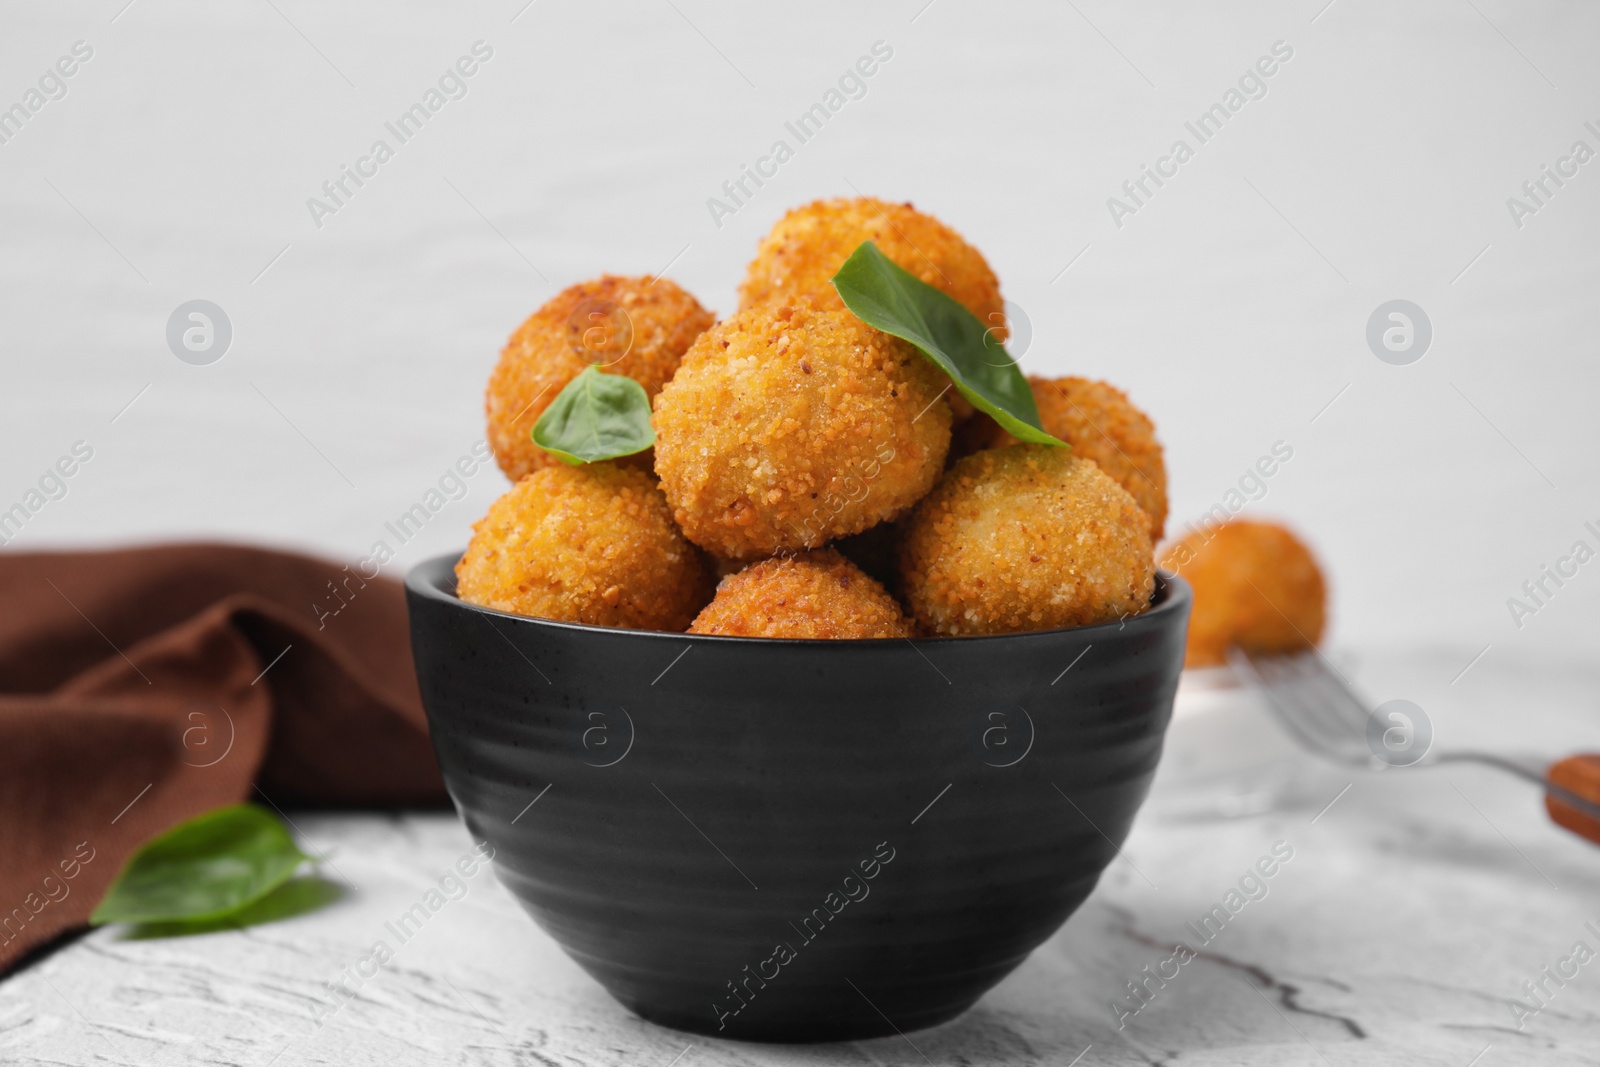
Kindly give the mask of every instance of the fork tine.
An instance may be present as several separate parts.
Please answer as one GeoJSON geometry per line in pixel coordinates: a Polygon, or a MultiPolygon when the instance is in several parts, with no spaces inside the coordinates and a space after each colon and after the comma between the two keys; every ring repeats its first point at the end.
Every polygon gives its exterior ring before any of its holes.
{"type": "Polygon", "coordinates": [[[1283,684],[1293,696],[1293,706],[1305,731],[1317,737],[1321,748],[1342,754],[1360,740],[1359,731],[1353,733],[1335,709],[1339,701],[1339,694],[1330,688],[1328,676],[1312,656],[1276,657],[1283,675],[1283,684]]]}
{"type": "Polygon", "coordinates": [[[1294,656],[1297,669],[1304,678],[1318,712],[1325,722],[1326,728],[1340,736],[1364,739],[1367,721],[1372,710],[1332,668],[1321,653],[1313,651],[1294,656]]]}
{"type": "Polygon", "coordinates": [[[1230,650],[1229,660],[1241,677],[1264,698],[1275,718],[1302,746],[1337,761],[1357,763],[1366,762],[1365,732],[1366,710],[1359,699],[1316,651],[1274,655],[1251,653],[1236,649],[1230,650]]]}
{"type": "Polygon", "coordinates": [[[1321,737],[1307,731],[1304,725],[1306,717],[1300,709],[1293,693],[1293,687],[1286,679],[1284,665],[1278,662],[1276,657],[1256,657],[1234,647],[1228,651],[1229,661],[1246,684],[1261,697],[1274,717],[1302,746],[1319,752],[1325,747],[1321,737]]]}

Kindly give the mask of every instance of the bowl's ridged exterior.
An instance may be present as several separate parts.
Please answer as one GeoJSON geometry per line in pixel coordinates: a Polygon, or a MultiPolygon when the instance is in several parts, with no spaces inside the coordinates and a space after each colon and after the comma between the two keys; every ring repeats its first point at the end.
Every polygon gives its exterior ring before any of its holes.
{"type": "Polygon", "coordinates": [[[408,581],[415,659],[436,752],[451,794],[473,834],[495,846],[498,875],[546,930],[620,1001],[646,1018],[685,1029],[756,1040],[829,1040],[881,1035],[929,1025],[959,1014],[1051,934],[1085,898],[1125,837],[1157,764],[1181,666],[1190,592],[1180,580],[1164,579],[1151,612],[1118,624],[992,638],[864,642],[788,642],[602,630],[487,612],[454,599],[451,557],[419,565],[408,581]]]}

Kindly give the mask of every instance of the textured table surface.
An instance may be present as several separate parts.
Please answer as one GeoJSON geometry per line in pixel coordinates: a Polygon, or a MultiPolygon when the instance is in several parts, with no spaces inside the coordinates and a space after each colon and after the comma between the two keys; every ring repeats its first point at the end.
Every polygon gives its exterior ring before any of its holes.
{"type": "MultiPolygon", "coordinates": [[[[389,928],[472,844],[450,814],[293,816],[342,893],[331,905],[276,923],[181,938],[137,939],[116,928],[89,933],[0,984],[0,1061],[7,1064],[468,1065],[669,1064],[1143,1064],[1591,1064],[1600,1058],[1600,965],[1583,966],[1539,1006],[1520,987],[1571,955],[1577,942],[1600,948],[1600,851],[1547,824],[1530,787],[1476,768],[1431,768],[1353,775],[1294,760],[1248,704],[1188,696],[1155,791],[1120,859],[1070,923],[964,1017],[940,1028],[850,1045],[779,1047],[729,1043],[654,1027],[621,1009],[526,918],[491,873],[480,871],[405,944],[389,928]],[[1200,810],[1217,797],[1176,776],[1233,750],[1243,737],[1294,786],[1267,811],[1227,818],[1200,810]],[[1126,984],[1171,956],[1175,940],[1198,944],[1184,924],[1200,920],[1279,841],[1294,853],[1205,947],[1135,1013],[1126,984]],[[380,939],[394,951],[384,966],[362,965],[380,939]],[[1520,995],[1528,1007],[1520,1021],[1509,1000],[1520,995]],[[353,996],[329,993],[342,978],[353,996]]],[[[1465,671],[1472,649],[1348,657],[1373,698],[1409,697],[1428,712],[1441,747],[1489,744],[1552,755],[1594,745],[1600,692],[1592,665],[1484,658],[1465,671]]]]}

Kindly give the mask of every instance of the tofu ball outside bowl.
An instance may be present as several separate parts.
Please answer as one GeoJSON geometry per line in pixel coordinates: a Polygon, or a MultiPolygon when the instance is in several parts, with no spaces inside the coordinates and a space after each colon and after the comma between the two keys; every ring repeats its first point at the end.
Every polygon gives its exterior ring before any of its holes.
{"type": "Polygon", "coordinates": [[[453,801],[473,836],[493,845],[498,877],[564,950],[628,1009],[661,1025],[733,1039],[799,1042],[866,1038],[926,1027],[958,1016],[1057,930],[1088,895],[1126,837],[1159,761],[1183,660],[1190,591],[1181,579],[1159,576],[1151,609],[1119,622],[1008,635],[907,640],[782,640],[609,629],[505,614],[457,599],[452,555],[420,563],[406,579],[414,656],[436,753],[453,801]]]}

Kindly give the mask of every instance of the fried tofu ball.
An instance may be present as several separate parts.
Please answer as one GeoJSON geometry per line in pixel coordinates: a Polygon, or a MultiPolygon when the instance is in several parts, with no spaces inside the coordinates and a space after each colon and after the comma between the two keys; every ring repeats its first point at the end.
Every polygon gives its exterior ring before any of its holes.
{"type": "Polygon", "coordinates": [[[911,615],[927,633],[954,635],[1002,633],[1067,627],[1121,619],[1145,611],[1153,593],[1153,552],[1146,518],[1131,496],[1092,461],[1053,446],[1017,445],[975,453],[958,462],[908,519],[900,550],[901,588],[911,615]]]}
{"type": "Polygon", "coordinates": [[[466,553],[457,564],[458,596],[467,602],[507,612],[562,621],[631,629],[683,631],[711,595],[711,582],[700,554],[682,537],[653,478],[645,472],[608,463],[545,467],[520,481],[494,503],[478,523],[466,553]]]}
{"type": "MultiPolygon", "coordinates": [[[[863,241],[871,240],[895,264],[963,304],[1003,342],[1007,336],[1004,303],[997,279],[982,255],[956,232],[935,217],[916,210],[911,203],[897,204],[870,197],[823,199],[789,211],[762,240],[740,288],[740,309],[811,295],[822,307],[839,308],[845,306],[829,280],[863,241]]],[[[954,389],[947,396],[958,423],[967,420],[976,410],[954,389]]]]}
{"type": "MultiPolygon", "coordinates": [[[[511,336],[490,379],[485,402],[489,442],[504,473],[515,482],[531,472],[560,462],[531,441],[531,431],[547,407],[588,365],[636,380],[652,398],[674,374],[684,352],[714,319],[690,294],[666,278],[604,276],[594,281],[571,286],[543,305],[511,336]]],[[[648,469],[650,461],[648,451],[630,462],[648,469]]]]}
{"type": "MultiPolygon", "coordinates": [[[[1038,409],[1041,429],[1071,445],[1075,454],[1092,459],[1131,494],[1150,519],[1152,542],[1161,540],[1168,509],[1164,455],[1151,420],[1130,402],[1126,394],[1107,383],[1078,377],[1047,378],[1030,376],[1028,380],[1038,409]]],[[[995,445],[1002,446],[1017,442],[995,423],[995,445]]]]}
{"type": "Polygon", "coordinates": [[[788,301],[799,296],[812,296],[824,308],[844,307],[829,280],[863,241],[871,240],[893,263],[964,304],[983,324],[996,327],[998,339],[1004,340],[1004,304],[995,275],[979,252],[957,233],[931,215],[916,210],[910,203],[896,204],[870,197],[823,199],[788,211],[762,240],[740,288],[740,310],[766,303],[788,301]]]}
{"type": "Polygon", "coordinates": [[[941,397],[940,373],[909,344],[869,327],[847,310],[824,309],[804,299],[793,305],[765,305],[742,311],[702,334],[655,402],[655,466],[675,518],[689,539],[724,559],[749,559],[814,547],[896,517],[927,493],[938,477],[950,439],[950,411],[941,397]]]}
{"type": "Polygon", "coordinates": [[[910,637],[913,628],[897,602],[876,582],[832,548],[757,562],[721,581],[714,599],[691,624],[689,633],[771,638],[846,639],[910,637]]]}
{"type": "Polygon", "coordinates": [[[1186,579],[1193,587],[1193,605],[1189,622],[1185,667],[1215,666],[1225,663],[1227,650],[1234,646],[1254,652],[1284,652],[1313,647],[1320,641],[1325,625],[1326,595],[1324,579],[1309,549],[1284,526],[1267,522],[1234,520],[1215,526],[1198,527],[1163,551],[1161,567],[1186,579]]]}

